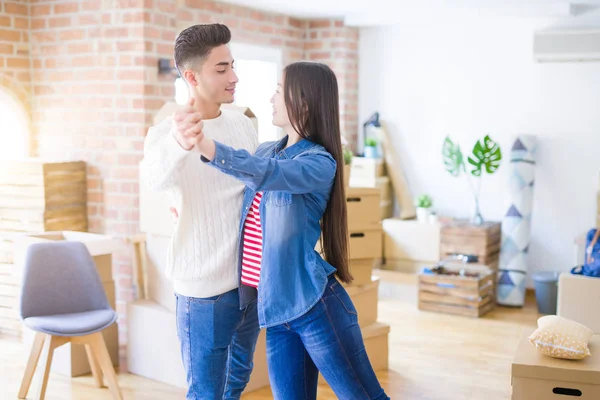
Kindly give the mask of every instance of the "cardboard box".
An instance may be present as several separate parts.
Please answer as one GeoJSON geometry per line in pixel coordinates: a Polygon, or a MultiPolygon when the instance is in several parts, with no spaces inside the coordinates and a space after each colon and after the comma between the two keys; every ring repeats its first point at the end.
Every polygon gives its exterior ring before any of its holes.
{"type": "Polygon", "coordinates": [[[382,257],[383,250],[382,249],[383,245],[382,230],[381,225],[374,227],[349,227],[349,232],[350,236],[349,241],[349,260],[374,258],[378,259],[382,257]]]}
{"type": "Polygon", "coordinates": [[[385,164],[383,159],[377,159],[354,156],[352,159],[351,172],[349,183],[349,187],[376,188],[377,186],[377,178],[385,176],[386,174],[385,164]]]}
{"type": "Polygon", "coordinates": [[[582,360],[565,360],[549,357],[541,353],[532,345],[528,341],[528,337],[534,330],[525,330],[520,339],[512,365],[512,400],[551,400],[575,398],[583,400],[595,400],[600,399],[600,335],[594,335],[590,341],[589,347],[592,355],[582,360]]]}
{"type": "Polygon", "coordinates": [[[576,321],[590,328],[596,334],[600,334],[600,278],[589,277],[571,274],[570,272],[566,272],[559,275],[557,306],[557,315],[576,321]]]}
{"type": "Polygon", "coordinates": [[[362,329],[363,338],[368,356],[374,370],[375,371],[379,371],[388,370],[389,366],[389,339],[390,325],[377,322],[362,329]]]}
{"type": "Polygon", "coordinates": [[[381,193],[379,189],[375,188],[347,188],[346,193],[348,220],[348,227],[377,226],[380,224],[380,218],[381,212],[380,208],[381,202],[381,193]]]}
{"type": "MultiPolygon", "coordinates": [[[[361,329],[361,331],[367,354],[372,367],[375,372],[380,371],[385,371],[389,369],[389,338],[390,326],[382,323],[375,323],[361,329]]],[[[321,374],[319,374],[319,383],[326,384],[325,380],[321,374]]]]}
{"type": "MultiPolygon", "coordinates": [[[[70,231],[51,231],[48,232],[29,234],[21,236],[15,238],[15,265],[18,266],[22,265],[27,246],[33,243],[38,243],[52,241],[60,241],[64,240],[71,241],[83,242],[93,258],[102,281],[111,283],[113,274],[112,267],[112,254],[122,249],[124,245],[120,241],[113,237],[104,235],[84,232],[70,231]]],[[[20,274],[18,267],[15,271],[20,274]]]]}
{"type": "Polygon", "coordinates": [[[390,202],[382,202],[380,205],[380,220],[384,220],[390,218],[392,218],[394,214],[394,205],[393,201],[388,201],[390,202]]]}
{"type": "Polygon", "coordinates": [[[170,238],[153,234],[147,234],[146,249],[147,273],[147,277],[148,299],[158,304],[171,312],[175,313],[175,300],[172,282],[166,277],[165,272],[168,248],[170,242],[170,238]]]}
{"type": "Polygon", "coordinates": [[[379,262],[378,260],[374,259],[365,259],[361,260],[349,260],[349,265],[350,271],[354,279],[349,286],[361,286],[369,284],[372,282],[372,272],[375,267],[379,262]]]}
{"type": "Polygon", "coordinates": [[[386,176],[378,177],[376,181],[376,187],[380,190],[382,203],[392,202],[393,198],[393,188],[391,184],[390,178],[386,176]]]}
{"type": "Polygon", "coordinates": [[[357,312],[359,325],[362,327],[368,326],[376,322],[378,318],[378,294],[380,279],[379,277],[373,276],[369,284],[362,286],[346,286],[345,289],[352,300],[357,312]]]}
{"type": "Polygon", "coordinates": [[[142,233],[153,234],[170,238],[174,232],[175,222],[174,217],[170,210],[172,203],[166,192],[157,192],[151,191],[139,178],[139,208],[140,230],[142,233]]]}
{"type": "MultiPolygon", "coordinates": [[[[146,300],[139,300],[128,304],[128,331],[127,364],[130,373],[178,387],[187,388],[185,373],[181,359],[180,344],[176,329],[176,315],[160,306],[154,302],[146,300]]],[[[250,392],[269,385],[266,357],[266,339],[264,329],[259,336],[254,357],[254,367],[247,387],[245,391],[250,392]]]]}
{"type": "Polygon", "coordinates": [[[382,222],[383,234],[383,252],[386,266],[395,266],[399,268],[389,268],[409,272],[417,272],[417,266],[424,264],[430,264],[439,261],[440,245],[440,233],[441,225],[437,223],[433,224],[425,223],[421,223],[415,220],[404,220],[393,218],[391,219],[386,219],[382,222]]]}

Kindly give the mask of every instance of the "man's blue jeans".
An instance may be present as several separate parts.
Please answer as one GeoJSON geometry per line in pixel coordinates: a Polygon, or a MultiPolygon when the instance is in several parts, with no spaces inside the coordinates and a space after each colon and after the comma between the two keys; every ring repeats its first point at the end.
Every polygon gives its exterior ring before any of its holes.
{"type": "Polygon", "coordinates": [[[389,400],[375,375],[366,352],[356,310],[351,299],[342,285],[332,276],[329,280],[325,293],[318,303],[304,315],[288,323],[267,328],[267,356],[270,381],[275,400],[312,400],[317,398],[318,373],[321,373],[338,398],[345,400],[389,400]]]}
{"type": "Polygon", "coordinates": [[[240,310],[238,289],[229,292],[209,298],[193,298],[176,294],[176,307],[177,329],[180,342],[182,360],[187,375],[188,391],[186,400],[204,400],[239,399],[249,380],[253,365],[253,358],[256,342],[260,331],[255,301],[244,310],[240,310]]]}

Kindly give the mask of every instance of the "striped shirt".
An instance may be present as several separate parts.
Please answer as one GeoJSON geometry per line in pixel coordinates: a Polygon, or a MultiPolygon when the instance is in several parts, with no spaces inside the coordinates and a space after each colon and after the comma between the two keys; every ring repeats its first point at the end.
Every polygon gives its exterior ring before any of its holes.
{"type": "Polygon", "coordinates": [[[241,282],[246,285],[257,288],[260,280],[260,275],[262,255],[262,230],[260,218],[259,208],[263,193],[258,191],[254,198],[251,206],[244,223],[243,240],[242,267],[242,273],[241,282]]]}

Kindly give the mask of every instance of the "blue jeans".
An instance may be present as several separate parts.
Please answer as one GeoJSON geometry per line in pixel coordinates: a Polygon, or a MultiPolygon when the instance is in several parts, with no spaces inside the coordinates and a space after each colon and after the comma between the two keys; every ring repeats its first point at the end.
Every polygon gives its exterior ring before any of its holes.
{"type": "Polygon", "coordinates": [[[356,310],[351,299],[342,285],[332,275],[329,279],[325,293],[317,304],[304,315],[290,322],[267,329],[267,356],[270,382],[274,398],[282,400],[311,400],[317,398],[317,388],[319,371],[340,400],[378,400],[389,399],[380,385],[370,363],[364,344],[356,310]]]}
{"type": "Polygon", "coordinates": [[[254,350],[260,330],[257,317],[256,302],[252,302],[245,310],[240,310],[238,288],[226,293],[208,298],[193,298],[176,294],[176,310],[177,328],[183,364],[186,372],[188,388],[186,400],[206,400],[239,399],[248,382],[252,371],[254,350]]]}

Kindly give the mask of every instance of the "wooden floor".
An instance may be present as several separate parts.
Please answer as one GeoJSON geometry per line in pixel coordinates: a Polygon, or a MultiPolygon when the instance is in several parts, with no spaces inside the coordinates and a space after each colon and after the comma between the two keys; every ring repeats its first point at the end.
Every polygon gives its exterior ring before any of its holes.
{"type": "MultiPolygon", "coordinates": [[[[511,391],[510,380],[510,365],[519,336],[524,328],[535,328],[538,316],[534,298],[529,294],[525,308],[498,308],[481,319],[473,319],[418,311],[416,307],[416,289],[414,276],[378,271],[382,279],[380,287],[379,321],[391,324],[390,345],[390,370],[377,374],[391,399],[428,400],[509,400],[511,391]]],[[[15,399],[25,364],[25,350],[21,344],[13,339],[0,336],[0,399],[15,399]]],[[[71,379],[58,375],[51,375],[46,398],[50,400],[98,400],[111,398],[108,389],[95,389],[91,376],[71,379]]],[[[125,399],[141,399],[156,400],[183,399],[185,394],[182,390],[126,373],[119,373],[119,381],[125,399]]],[[[243,400],[273,399],[268,388],[244,395],[243,400]]],[[[325,400],[336,399],[331,390],[324,386],[319,388],[319,399],[325,400]]],[[[34,398],[38,386],[35,379],[28,398],[34,398]]]]}

